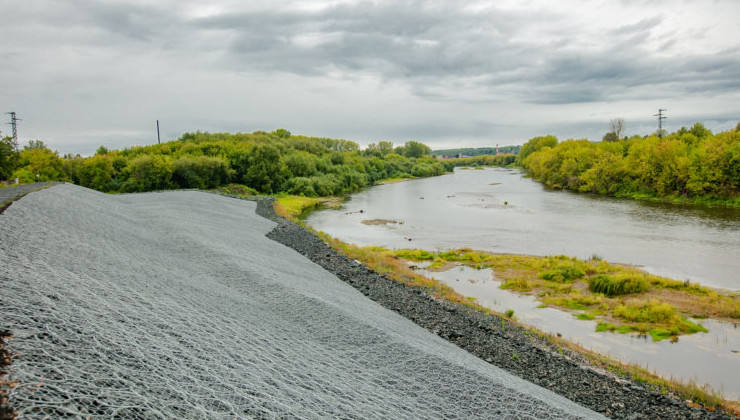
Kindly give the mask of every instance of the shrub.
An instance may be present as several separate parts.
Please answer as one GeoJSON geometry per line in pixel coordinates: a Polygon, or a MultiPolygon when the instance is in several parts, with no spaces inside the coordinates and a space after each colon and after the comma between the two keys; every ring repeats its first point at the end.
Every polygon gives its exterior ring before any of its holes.
{"type": "Polygon", "coordinates": [[[644,276],[627,273],[614,276],[604,274],[595,276],[589,279],[589,287],[592,292],[596,293],[600,293],[610,297],[627,294],[640,293],[647,291],[650,287],[644,276]]]}
{"type": "Polygon", "coordinates": [[[540,275],[542,279],[559,283],[570,282],[585,275],[585,272],[579,268],[573,265],[563,265],[550,270],[544,272],[540,275]]]}
{"type": "Polygon", "coordinates": [[[681,321],[681,317],[676,311],[675,307],[667,303],[662,303],[654,299],[647,301],[640,301],[632,300],[623,305],[618,306],[613,310],[614,315],[630,322],[635,322],[639,323],[646,322],[662,324],[676,324],[681,321]]]}
{"type": "Polygon", "coordinates": [[[429,252],[425,250],[409,249],[404,249],[402,250],[394,251],[393,254],[398,257],[408,260],[415,261],[423,261],[430,260],[434,259],[434,254],[429,252]]]}

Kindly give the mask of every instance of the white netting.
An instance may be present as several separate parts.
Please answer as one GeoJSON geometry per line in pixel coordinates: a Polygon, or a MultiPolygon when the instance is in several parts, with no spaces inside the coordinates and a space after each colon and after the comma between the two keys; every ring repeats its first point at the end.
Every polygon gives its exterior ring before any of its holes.
{"type": "Polygon", "coordinates": [[[10,378],[20,384],[10,391],[10,403],[22,418],[262,418],[595,418],[599,415],[491,366],[378,305],[297,253],[264,237],[274,224],[254,214],[255,203],[192,191],[109,196],[71,185],[61,185],[28,195],[0,215],[0,281],[2,317],[0,327],[14,333],[8,347],[15,352],[10,378]]]}

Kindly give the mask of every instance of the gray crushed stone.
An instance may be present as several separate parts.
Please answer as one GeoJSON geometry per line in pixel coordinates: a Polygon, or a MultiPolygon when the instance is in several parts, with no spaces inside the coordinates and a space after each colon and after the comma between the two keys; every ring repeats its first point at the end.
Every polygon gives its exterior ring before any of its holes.
{"type": "Polygon", "coordinates": [[[29,193],[46,188],[50,186],[59,184],[59,182],[38,182],[40,183],[26,184],[6,187],[4,188],[0,188],[0,213],[1,213],[16,200],[17,200],[29,193]]]}
{"type": "MultiPolygon", "coordinates": [[[[6,345],[14,354],[8,379],[18,384],[9,390],[9,404],[21,418],[211,419],[215,418],[472,419],[596,419],[602,416],[555,393],[505,372],[363,296],[359,291],[295,251],[264,236],[279,225],[255,214],[256,203],[192,191],[110,196],[71,185],[59,185],[25,196],[0,215],[0,306],[2,313],[0,328],[13,334],[6,345]]],[[[360,273],[363,268],[348,264],[347,269],[360,273]]]]}

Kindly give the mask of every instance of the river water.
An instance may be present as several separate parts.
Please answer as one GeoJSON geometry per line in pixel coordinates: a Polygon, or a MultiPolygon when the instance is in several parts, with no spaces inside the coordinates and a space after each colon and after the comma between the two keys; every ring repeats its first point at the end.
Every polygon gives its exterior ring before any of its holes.
{"type": "Polygon", "coordinates": [[[562,254],[586,259],[596,254],[607,261],[637,265],[650,272],[679,280],[688,280],[710,286],[740,291],[740,209],[706,208],[650,203],[549,190],[515,170],[486,168],[481,170],[457,170],[453,174],[373,187],[352,196],[343,209],[314,212],[306,223],[344,241],[361,245],[381,245],[395,248],[446,249],[465,247],[504,253],[543,255],[562,254]],[[360,222],[370,219],[389,219],[404,223],[385,225],[365,225],[360,222]]]}
{"type": "MultiPolygon", "coordinates": [[[[345,242],[364,245],[437,250],[466,247],[496,252],[541,255],[562,254],[586,259],[596,255],[611,262],[633,264],[655,274],[732,290],[740,290],[740,210],[650,203],[548,190],[516,170],[487,168],[480,170],[457,169],[453,174],[373,187],[352,196],[342,209],[313,212],[305,222],[345,242]],[[374,219],[394,220],[400,223],[367,225],[361,222],[374,219]]],[[[642,365],[664,376],[707,383],[731,399],[740,400],[740,329],[736,325],[707,320],[702,322],[711,332],[682,337],[677,344],[664,341],[657,343],[630,335],[595,333],[595,321],[576,321],[573,315],[549,308],[538,308],[533,299],[499,289],[492,272],[458,269],[443,273],[427,273],[452,286],[463,295],[476,297],[480,303],[501,311],[512,308],[521,321],[623,361],[642,365]]]]}

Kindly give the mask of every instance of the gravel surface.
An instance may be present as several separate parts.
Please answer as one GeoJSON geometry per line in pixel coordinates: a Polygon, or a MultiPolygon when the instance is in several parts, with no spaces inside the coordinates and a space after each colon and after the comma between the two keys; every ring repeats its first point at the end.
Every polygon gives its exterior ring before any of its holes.
{"type": "MultiPolygon", "coordinates": [[[[0,328],[13,334],[5,347],[14,355],[8,377],[18,385],[9,389],[8,404],[20,418],[147,419],[281,418],[404,419],[436,418],[453,419],[509,418],[598,419],[602,416],[555,393],[513,375],[457,347],[485,347],[486,357],[510,370],[507,360],[518,359],[511,366],[539,364],[551,359],[560,360],[540,369],[543,381],[564,382],[558,377],[581,367],[547,350],[529,351],[533,344],[510,328],[500,329],[488,318],[479,318],[381,277],[338,256],[304,230],[289,223],[271,221],[255,215],[256,203],[193,191],[110,196],[68,184],[55,186],[23,197],[0,215],[0,328]],[[265,237],[270,234],[326,266],[353,286],[289,248],[265,237]],[[366,298],[362,293],[381,298],[387,306],[407,313],[407,319],[366,298]],[[419,327],[409,318],[436,332],[419,327]]],[[[668,408],[643,411],[653,418],[685,412],[656,397],[645,401],[668,408]]],[[[588,369],[567,378],[583,381],[574,390],[602,385],[588,369]]],[[[600,394],[598,399],[611,408],[611,395],[600,394]]]]}
{"type": "Polygon", "coordinates": [[[16,200],[31,192],[43,189],[53,185],[59,184],[59,182],[38,182],[40,183],[18,185],[4,188],[0,188],[0,214],[16,200]]]}
{"type": "Polygon", "coordinates": [[[271,200],[263,200],[258,203],[257,213],[279,224],[267,236],[292,248],[354,287],[373,300],[489,363],[612,418],[625,419],[722,419],[737,418],[726,413],[711,412],[704,409],[694,408],[683,402],[647,389],[642,385],[604,372],[593,366],[580,354],[559,349],[536,335],[511,323],[503,323],[501,318],[482,314],[465,306],[435,299],[426,294],[422,289],[406,286],[368,269],[338,253],[306,229],[275,215],[271,200]]]}

